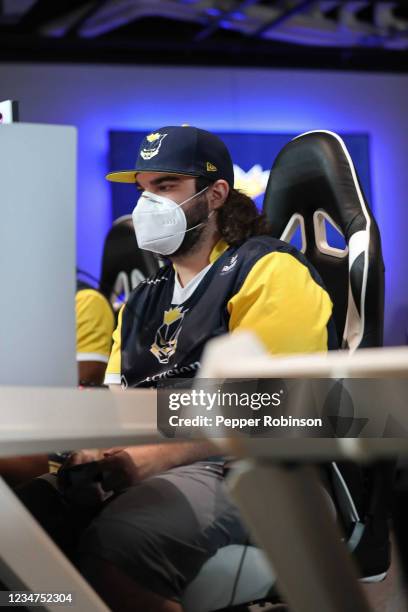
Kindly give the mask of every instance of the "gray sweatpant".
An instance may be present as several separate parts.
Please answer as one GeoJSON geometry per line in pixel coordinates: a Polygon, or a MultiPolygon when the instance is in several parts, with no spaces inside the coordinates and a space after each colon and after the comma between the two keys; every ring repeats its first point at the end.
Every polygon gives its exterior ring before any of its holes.
{"type": "Polygon", "coordinates": [[[203,564],[222,547],[231,544],[244,544],[249,537],[240,519],[238,511],[230,499],[224,483],[224,466],[220,463],[201,461],[189,465],[177,467],[129,488],[106,505],[81,536],[79,548],[79,565],[86,576],[86,566],[95,558],[104,559],[114,564],[136,581],[148,589],[166,598],[179,601],[182,593],[188,584],[198,573],[203,564]]]}

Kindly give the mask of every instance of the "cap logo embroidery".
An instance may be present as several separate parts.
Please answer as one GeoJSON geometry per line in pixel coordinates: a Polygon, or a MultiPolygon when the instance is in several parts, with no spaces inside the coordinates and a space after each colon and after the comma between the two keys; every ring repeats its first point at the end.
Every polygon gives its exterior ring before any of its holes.
{"type": "Polygon", "coordinates": [[[215,172],[217,171],[217,167],[211,163],[209,162],[207,162],[206,165],[207,172],[215,172]]]}
{"type": "Polygon", "coordinates": [[[147,145],[141,150],[140,155],[144,160],[149,160],[158,154],[163,141],[167,134],[156,133],[152,133],[146,137],[147,145]]]}

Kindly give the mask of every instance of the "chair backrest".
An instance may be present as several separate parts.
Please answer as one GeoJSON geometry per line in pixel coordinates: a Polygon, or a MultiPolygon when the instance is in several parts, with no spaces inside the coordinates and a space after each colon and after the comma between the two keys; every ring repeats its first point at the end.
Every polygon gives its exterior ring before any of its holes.
{"type": "Polygon", "coordinates": [[[114,307],[119,305],[117,296],[121,296],[121,302],[126,301],[129,294],[141,281],[155,273],[160,267],[159,260],[153,253],[139,248],[137,243],[131,215],[121,216],[116,220],[107,235],[104,246],[100,284],[100,289],[114,307]]]}
{"type": "Polygon", "coordinates": [[[353,162],[342,139],[337,134],[326,131],[313,131],[298,136],[285,146],[276,159],[271,171],[264,199],[264,211],[271,224],[273,236],[289,241],[299,226],[302,239],[302,251],[320,274],[334,304],[334,315],[340,346],[353,351],[358,348],[381,346],[383,341],[384,269],[379,231],[362,190],[353,162]],[[333,226],[344,236],[345,248],[332,247],[327,240],[327,223],[333,226]]]}
{"type": "MultiPolygon", "coordinates": [[[[271,224],[273,236],[289,241],[299,227],[302,245],[301,249],[320,274],[331,297],[334,307],[333,314],[341,347],[353,351],[359,348],[381,346],[383,341],[384,271],[379,230],[365,198],[352,160],[343,141],[337,134],[326,131],[314,131],[300,135],[283,148],[272,167],[264,200],[264,211],[271,224]],[[327,241],[327,223],[335,227],[344,237],[344,248],[332,247],[327,241]]],[[[325,467],[336,505],[348,542],[365,576],[377,573],[369,559],[376,555],[376,567],[384,571],[389,564],[389,546],[387,520],[394,464],[377,465],[371,468],[361,468],[355,464],[331,463],[325,467]]]]}

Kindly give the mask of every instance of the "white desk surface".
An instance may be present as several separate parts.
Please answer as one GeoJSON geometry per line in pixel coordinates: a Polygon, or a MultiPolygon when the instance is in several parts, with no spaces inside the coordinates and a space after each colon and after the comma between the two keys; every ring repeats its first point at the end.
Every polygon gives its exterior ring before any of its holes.
{"type": "Polygon", "coordinates": [[[26,387],[10,387],[0,386],[0,456],[24,454],[29,454],[85,448],[109,447],[119,445],[147,443],[157,441],[167,441],[156,430],[156,390],[129,390],[125,392],[100,389],[85,389],[26,387]]]}

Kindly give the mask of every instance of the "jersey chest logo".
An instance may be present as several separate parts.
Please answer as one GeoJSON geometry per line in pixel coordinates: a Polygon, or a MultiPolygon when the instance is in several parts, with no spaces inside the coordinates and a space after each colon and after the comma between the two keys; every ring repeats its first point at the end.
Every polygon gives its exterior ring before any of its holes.
{"type": "Polygon", "coordinates": [[[183,310],[182,306],[176,306],[164,312],[163,321],[162,323],[156,332],[154,341],[150,348],[151,353],[155,356],[160,363],[165,364],[169,363],[170,358],[176,353],[178,338],[181,330],[184,317],[188,309],[183,310]]]}
{"type": "Polygon", "coordinates": [[[224,265],[222,269],[221,270],[221,275],[223,275],[227,273],[234,268],[236,264],[238,259],[238,255],[236,254],[232,256],[229,261],[229,264],[224,265]]]}

